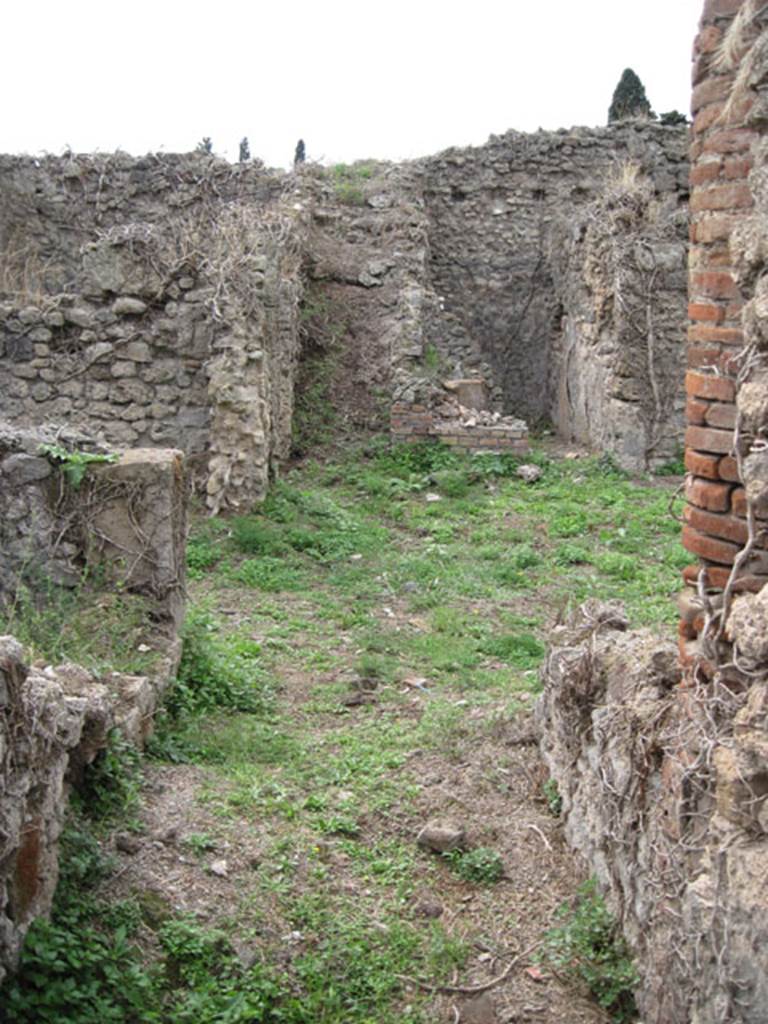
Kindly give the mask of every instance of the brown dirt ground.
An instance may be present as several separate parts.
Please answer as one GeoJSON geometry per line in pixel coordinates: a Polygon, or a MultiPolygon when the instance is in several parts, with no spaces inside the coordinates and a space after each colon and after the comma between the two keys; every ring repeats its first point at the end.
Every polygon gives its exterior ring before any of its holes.
{"type": "MultiPolygon", "coordinates": [[[[559,822],[549,813],[540,787],[545,776],[537,751],[530,715],[524,711],[511,720],[501,705],[476,706],[462,693],[455,698],[466,702],[465,729],[448,739],[444,750],[411,749],[402,767],[390,770],[409,786],[416,780],[417,796],[406,805],[360,815],[363,844],[396,839],[413,845],[419,825],[435,816],[457,820],[466,828],[469,845],[491,847],[501,854],[506,875],[498,885],[484,887],[465,883],[428,853],[418,853],[414,893],[402,913],[416,925],[427,927],[435,915],[448,933],[472,943],[473,955],[453,985],[466,988],[489,985],[522,953],[504,980],[475,995],[437,990],[429,997],[427,1020],[473,1024],[605,1024],[610,1018],[572,983],[537,965],[533,951],[561,903],[572,898],[585,873],[565,844],[559,822]]],[[[170,910],[195,913],[203,922],[224,926],[245,963],[267,946],[271,957],[287,963],[313,943],[313,935],[297,933],[281,915],[279,900],[257,882],[278,836],[291,836],[294,894],[318,883],[309,876],[318,855],[329,869],[325,884],[333,893],[372,898],[336,836],[311,840],[290,822],[259,819],[247,810],[221,817],[222,801],[233,784],[212,767],[156,765],[149,767],[141,813],[143,828],[137,853],[119,853],[118,894],[145,893],[170,910]],[[216,850],[196,854],[184,840],[194,834],[216,836],[216,850]],[[227,877],[218,877],[209,870],[214,860],[226,860],[227,877]]],[[[373,716],[374,722],[421,717],[430,694],[405,688],[390,696],[384,687],[377,704],[312,715],[314,730],[338,726],[339,717],[373,716]]],[[[302,707],[324,679],[297,671],[285,674],[280,699],[296,719],[308,718],[302,707]]],[[[403,980],[402,999],[405,1007],[417,984],[403,980]]],[[[338,671],[325,677],[338,681],[338,671]]]]}

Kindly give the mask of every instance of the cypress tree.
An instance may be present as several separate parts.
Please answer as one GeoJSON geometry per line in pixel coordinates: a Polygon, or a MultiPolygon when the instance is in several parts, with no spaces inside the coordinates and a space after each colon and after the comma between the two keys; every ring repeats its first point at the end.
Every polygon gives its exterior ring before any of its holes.
{"type": "Polygon", "coordinates": [[[654,116],[643,85],[636,73],[628,67],[624,71],[614,92],[608,115],[608,123],[635,117],[643,117],[650,118],[654,116]]]}

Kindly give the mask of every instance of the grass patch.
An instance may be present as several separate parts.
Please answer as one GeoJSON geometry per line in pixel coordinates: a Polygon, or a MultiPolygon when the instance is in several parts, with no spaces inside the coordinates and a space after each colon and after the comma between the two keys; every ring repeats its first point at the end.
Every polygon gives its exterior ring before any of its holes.
{"type": "MultiPolygon", "coordinates": [[[[478,747],[504,736],[510,720],[537,690],[536,670],[543,656],[546,630],[565,604],[589,597],[621,599],[635,622],[659,625],[677,618],[671,599],[687,557],[679,542],[679,524],[667,515],[671,489],[634,483],[606,460],[553,461],[536,452],[525,456],[544,470],[534,488],[515,477],[520,458],[500,455],[469,456],[438,444],[393,445],[377,439],[337,460],[289,471],[261,505],[236,518],[195,521],[188,556],[193,603],[186,627],[182,667],[151,747],[159,757],[205,765],[201,802],[220,825],[187,833],[182,846],[197,858],[221,850],[236,829],[252,828],[259,838],[258,861],[242,884],[242,903],[219,928],[173,915],[167,906],[152,914],[153,970],[132,951],[136,930],[149,922],[143,893],[129,904],[95,907],[85,878],[78,898],[89,906],[69,923],[55,914],[41,947],[30,943],[19,1021],[121,1020],[290,1024],[391,1024],[431,1020],[420,993],[403,993],[397,973],[439,981],[466,963],[469,948],[409,912],[415,894],[446,879],[439,859],[419,857],[411,841],[425,786],[409,759],[420,753],[460,766],[478,747]],[[226,936],[236,932],[259,949],[252,967],[244,968],[226,936]],[[351,708],[342,701],[361,682],[373,692],[375,704],[351,708]],[[274,696],[281,691],[291,703],[278,713],[274,696]],[[98,1010],[85,997],[99,990],[98,1010]]],[[[579,971],[611,931],[592,895],[584,893],[584,910],[572,904],[560,916],[546,947],[565,973],[579,971]]],[[[470,885],[492,885],[504,874],[498,853],[482,846],[450,857],[448,867],[470,885]]],[[[615,1013],[625,1012],[619,985],[628,979],[620,954],[596,996],[615,1013]]],[[[73,853],[81,874],[96,878],[86,840],[73,853]]],[[[486,785],[502,790],[508,777],[501,764],[486,785]]],[[[548,784],[543,794],[554,814],[560,797],[548,784]]],[[[100,784],[109,805],[109,761],[100,784]]],[[[124,766],[113,765],[118,781],[126,782],[124,766]]],[[[48,634],[65,619],[49,617],[48,634]]]]}
{"type": "Polygon", "coordinates": [[[151,629],[152,603],[143,596],[118,589],[107,591],[84,577],[76,588],[59,587],[50,581],[35,584],[34,592],[23,584],[19,588],[13,601],[0,607],[0,632],[12,634],[25,646],[30,660],[42,659],[51,664],[73,661],[98,674],[113,670],[135,675],[151,672],[157,660],[157,653],[145,644],[151,629]]]}

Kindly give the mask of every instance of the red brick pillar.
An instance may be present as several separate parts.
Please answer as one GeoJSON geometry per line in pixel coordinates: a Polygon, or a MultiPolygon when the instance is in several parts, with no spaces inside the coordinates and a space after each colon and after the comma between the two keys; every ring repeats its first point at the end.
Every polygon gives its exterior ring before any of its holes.
{"type": "MultiPolygon", "coordinates": [[[[706,0],[694,51],[692,110],[689,295],[686,455],[687,483],[683,544],[700,562],[684,571],[685,581],[694,586],[702,566],[706,571],[706,583],[711,590],[724,588],[734,559],[747,537],[743,495],[733,454],[737,355],[743,345],[740,313],[744,300],[733,277],[729,241],[732,229],[749,213],[753,204],[748,179],[751,163],[751,147],[758,134],[747,125],[752,96],[734,98],[733,89],[739,61],[730,66],[721,59],[722,44],[738,12],[749,0],[706,0]]],[[[699,626],[694,606],[683,602],[682,644],[694,640],[699,626]]],[[[756,590],[768,577],[758,578],[754,574],[743,582],[756,590]]]]}

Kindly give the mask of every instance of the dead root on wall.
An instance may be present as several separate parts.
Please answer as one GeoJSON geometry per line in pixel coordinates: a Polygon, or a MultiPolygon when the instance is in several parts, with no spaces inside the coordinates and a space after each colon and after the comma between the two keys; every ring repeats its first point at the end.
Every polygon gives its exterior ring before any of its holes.
{"type": "Polygon", "coordinates": [[[657,1024],[680,1021],[759,1020],[742,1009],[764,1005],[763,956],[751,959],[748,950],[760,948],[764,894],[754,885],[754,866],[766,859],[764,803],[768,787],[762,758],[768,689],[765,679],[739,686],[725,672],[687,677],[681,687],[675,646],[644,631],[627,632],[625,621],[614,607],[586,604],[556,630],[543,673],[544,692],[536,711],[542,752],[563,799],[566,835],[596,871],[638,959],[642,982],[637,997],[644,1020],[657,1024]],[[715,1007],[727,1007],[732,1016],[716,1017],[715,1007]]]}

